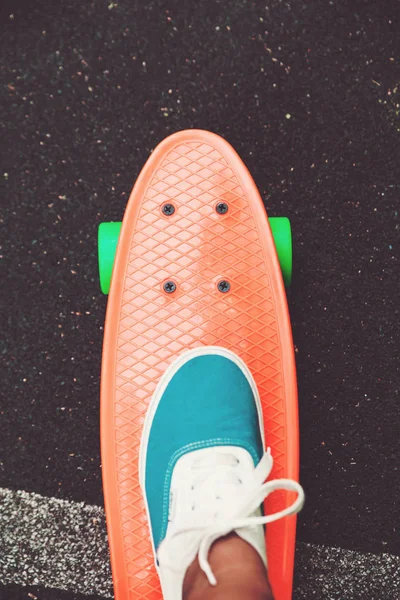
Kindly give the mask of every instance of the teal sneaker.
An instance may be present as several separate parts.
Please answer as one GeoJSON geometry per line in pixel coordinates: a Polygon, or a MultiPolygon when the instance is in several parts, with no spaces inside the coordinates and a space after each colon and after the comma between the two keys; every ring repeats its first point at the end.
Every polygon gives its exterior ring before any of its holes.
{"type": "Polygon", "coordinates": [[[217,583],[208,562],[208,554],[213,542],[233,531],[257,550],[266,566],[266,551],[263,525],[299,511],[304,503],[304,492],[297,482],[285,479],[265,482],[272,468],[273,461],[270,450],[265,450],[262,408],[256,384],[247,366],[237,355],[221,347],[203,347],[184,353],[169,367],[160,381],[149,405],[143,428],[139,460],[139,478],[146,505],[157,571],[160,579],[164,600],[181,600],[183,583],[187,569],[197,556],[201,567],[212,586],[217,583]],[[298,494],[295,502],[286,509],[273,515],[263,516],[261,509],[262,503],[268,494],[277,489],[293,490],[298,494]]]}

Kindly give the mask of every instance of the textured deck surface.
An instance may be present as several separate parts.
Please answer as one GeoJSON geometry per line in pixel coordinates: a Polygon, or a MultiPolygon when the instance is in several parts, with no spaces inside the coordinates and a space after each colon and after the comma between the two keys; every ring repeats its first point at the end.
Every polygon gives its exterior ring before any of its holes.
{"type": "MultiPolygon", "coordinates": [[[[266,442],[271,447],[275,463],[272,477],[296,476],[296,436],[297,415],[293,352],[286,303],[277,260],[262,201],[244,165],[226,142],[213,134],[185,132],[167,140],[164,151],[151,158],[145,174],[133,191],[124,220],[107,310],[105,337],[104,378],[102,385],[102,432],[106,437],[103,447],[103,463],[105,467],[105,498],[111,517],[110,538],[118,553],[113,567],[122,578],[121,560],[126,561],[126,573],[133,599],[137,593],[145,595],[157,584],[144,507],[138,482],[138,457],[142,425],[148,404],[159,380],[171,362],[185,350],[204,345],[225,347],[237,353],[250,368],[259,390],[263,408],[266,442]],[[160,210],[167,201],[175,206],[175,213],[167,218],[160,210]],[[171,295],[163,291],[163,283],[172,279],[178,288],[171,295]],[[219,201],[227,202],[229,208],[227,214],[219,215],[214,208],[219,201]],[[217,283],[227,279],[231,286],[229,293],[220,293],[217,283]],[[107,457],[115,452],[115,464],[107,457]],[[122,539],[114,529],[122,527],[122,539]],[[118,507],[113,503],[116,495],[120,498],[118,507]]],[[[294,546],[292,522],[283,521],[268,528],[268,544],[270,575],[273,580],[289,574],[282,568],[283,545],[294,546]]],[[[268,511],[272,512],[285,501],[290,502],[291,494],[279,499],[272,496],[268,503],[268,511]]]]}

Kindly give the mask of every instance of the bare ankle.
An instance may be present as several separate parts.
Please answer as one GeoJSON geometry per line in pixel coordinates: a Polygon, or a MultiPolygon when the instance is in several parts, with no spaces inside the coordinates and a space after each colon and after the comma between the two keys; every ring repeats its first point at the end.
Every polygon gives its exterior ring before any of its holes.
{"type": "Polygon", "coordinates": [[[197,558],[189,568],[186,574],[183,587],[183,600],[219,600],[228,598],[232,600],[274,600],[269,584],[266,569],[261,558],[256,550],[234,533],[216,541],[211,548],[208,561],[217,580],[217,586],[211,586],[206,576],[200,568],[197,558]]]}

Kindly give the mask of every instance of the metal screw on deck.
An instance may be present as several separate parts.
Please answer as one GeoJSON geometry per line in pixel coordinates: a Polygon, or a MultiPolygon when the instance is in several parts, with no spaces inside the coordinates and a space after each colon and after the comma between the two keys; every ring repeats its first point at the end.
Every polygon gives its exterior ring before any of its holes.
{"type": "Polygon", "coordinates": [[[228,210],[228,206],[226,203],[222,202],[221,202],[217,204],[216,209],[217,213],[222,214],[226,214],[228,210]]]}
{"type": "Polygon", "coordinates": [[[175,208],[173,204],[168,203],[164,205],[162,209],[163,213],[168,216],[172,215],[175,211],[175,208]]]}
{"type": "Polygon", "coordinates": [[[223,293],[227,293],[230,289],[230,284],[228,281],[224,280],[218,283],[218,287],[219,291],[223,293]]]}
{"type": "Polygon", "coordinates": [[[173,281],[169,281],[164,284],[164,291],[167,293],[173,293],[176,289],[176,285],[173,281]]]}

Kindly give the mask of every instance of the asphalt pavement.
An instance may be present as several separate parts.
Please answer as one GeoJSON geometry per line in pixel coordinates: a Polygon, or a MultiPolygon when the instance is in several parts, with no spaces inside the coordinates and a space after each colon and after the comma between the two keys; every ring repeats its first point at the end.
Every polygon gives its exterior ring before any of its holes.
{"type": "MultiPolygon", "coordinates": [[[[184,128],[205,128],[224,136],[242,156],[259,188],[270,216],[287,215],[292,223],[294,239],[294,273],[290,303],[298,373],[301,427],[301,480],[308,497],[299,519],[298,538],[301,549],[327,580],[327,589],[315,595],[316,579],[302,579],[300,558],[296,597],[353,600],[374,589],[363,575],[362,563],[385,584],[368,596],[373,600],[395,599],[400,579],[396,559],[400,554],[399,318],[400,102],[400,4],[370,1],[217,1],[76,1],[5,0],[0,8],[1,146],[1,298],[0,485],[4,490],[0,542],[9,549],[12,531],[23,535],[16,526],[19,512],[4,500],[14,493],[32,494],[44,502],[63,501],[75,506],[103,507],[99,442],[99,390],[101,349],[106,299],[100,292],[97,273],[97,227],[101,221],[120,220],[134,181],[151,151],[166,135],[184,128]],[[344,577],[349,572],[355,586],[332,592],[330,578],[344,577]]],[[[69,600],[104,596],[107,577],[90,589],[36,573],[32,580],[17,552],[13,560],[0,561],[0,599],[28,598],[69,600]]],[[[63,520],[54,535],[63,537],[63,520]]],[[[106,549],[101,569],[108,570],[106,549]]]]}

